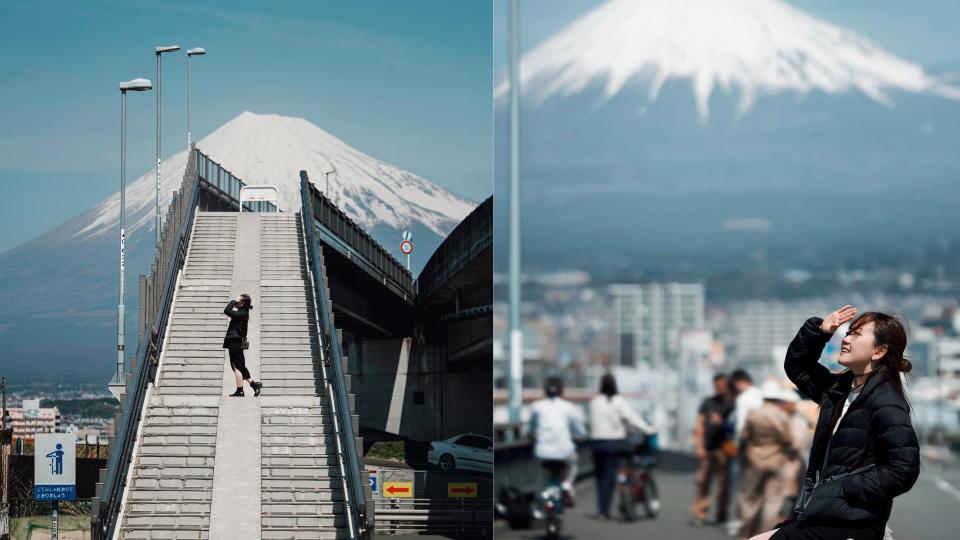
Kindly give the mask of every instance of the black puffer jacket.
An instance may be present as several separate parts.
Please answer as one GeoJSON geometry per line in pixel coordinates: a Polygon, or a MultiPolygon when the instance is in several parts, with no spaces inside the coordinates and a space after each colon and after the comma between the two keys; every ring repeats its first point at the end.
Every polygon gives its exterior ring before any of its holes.
{"type": "Polygon", "coordinates": [[[231,300],[224,310],[224,314],[231,318],[223,344],[223,348],[228,348],[230,341],[240,341],[247,336],[249,314],[249,310],[245,309],[234,309],[237,303],[237,300],[231,300]]]}
{"type": "Polygon", "coordinates": [[[785,360],[785,372],[802,393],[820,404],[820,413],[812,445],[807,477],[814,481],[818,471],[821,480],[866,467],[870,468],[838,480],[825,482],[815,490],[800,520],[823,521],[865,522],[882,527],[890,516],[893,498],[909,490],[919,476],[919,443],[911,422],[907,401],[893,385],[879,376],[871,377],[841,420],[831,440],[832,430],[852,386],[853,375],[850,371],[834,375],[817,361],[831,336],[821,331],[822,318],[812,318],[807,320],[790,345],[785,360]]]}

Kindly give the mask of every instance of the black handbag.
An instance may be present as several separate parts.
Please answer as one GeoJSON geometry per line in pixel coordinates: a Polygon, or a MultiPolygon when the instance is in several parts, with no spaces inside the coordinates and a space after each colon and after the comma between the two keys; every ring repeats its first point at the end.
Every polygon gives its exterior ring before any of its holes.
{"type": "Polygon", "coordinates": [[[837,475],[832,476],[822,480],[820,478],[820,472],[816,470],[815,479],[806,476],[797,497],[796,503],[793,510],[794,514],[794,519],[798,521],[802,519],[811,500],[816,490],[820,487],[831,483],[866,471],[874,468],[876,464],[870,464],[851,471],[837,475]]]}

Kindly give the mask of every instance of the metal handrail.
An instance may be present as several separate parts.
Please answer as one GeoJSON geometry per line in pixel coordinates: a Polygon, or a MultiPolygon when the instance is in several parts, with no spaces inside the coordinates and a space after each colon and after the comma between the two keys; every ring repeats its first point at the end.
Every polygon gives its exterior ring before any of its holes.
{"type": "MultiPolygon", "coordinates": [[[[222,196],[232,201],[239,201],[241,193],[246,186],[246,184],[217,162],[205,155],[200,150],[196,150],[197,154],[197,174],[202,182],[206,184],[211,191],[215,190],[222,196]]],[[[279,211],[276,205],[268,201],[258,201],[245,203],[242,207],[248,211],[259,212],[274,212],[279,211]]]]}
{"type": "Polygon", "coordinates": [[[332,233],[332,235],[350,251],[362,257],[381,275],[402,293],[412,298],[415,293],[412,273],[386,249],[307,180],[307,191],[315,212],[311,216],[332,233]]]}
{"type": "MultiPolygon", "coordinates": [[[[154,316],[151,331],[143,334],[138,347],[136,369],[128,388],[128,395],[123,407],[122,417],[116,433],[115,444],[110,453],[104,487],[106,497],[99,510],[93,510],[99,516],[97,526],[92,528],[93,538],[111,538],[118,523],[124,490],[127,484],[128,465],[134,459],[132,455],[148,385],[155,377],[153,360],[159,359],[159,346],[163,338],[172,301],[177,274],[186,256],[186,246],[195,216],[199,191],[195,152],[190,154],[188,161],[188,172],[184,177],[183,189],[190,188],[187,215],[179,227],[171,250],[172,258],[167,268],[164,291],[154,316]],[[191,164],[193,171],[189,179],[191,164]]],[[[158,261],[164,254],[162,247],[157,254],[158,261]]]]}
{"type": "Polygon", "coordinates": [[[372,528],[367,522],[368,516],[366,505],[364,483],[361,478],[360,457],[354,436],[354,429],[342,363],[341,348],[332,319],[332,309],[328,302],[325,279],[319,256],[320,250],[314,225],[314,214],[306,174],[301,171],[301,197],[302,201],[301,218],[309,262],[308,267],[311,277],[317,322],[322,324],[322,336],[326,338],[326,343],[320,345],[321,354],[328,353],[326,358],[321,357],[322,365],[334,415],[335,429],[344,488],[351,538],[367,538],[372,528]],[[326,370],[327,365],[332,367],[332,377],[326,370]]]}

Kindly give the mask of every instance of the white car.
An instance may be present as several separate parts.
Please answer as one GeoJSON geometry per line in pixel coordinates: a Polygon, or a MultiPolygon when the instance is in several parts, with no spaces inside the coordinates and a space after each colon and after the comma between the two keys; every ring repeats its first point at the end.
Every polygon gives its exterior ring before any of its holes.
{"type": "Polygon", "coordinates": [[[432,464],[438,466],[442,471],[463,470],[471,470],[483,472],[493,472],[493,440],[487,436],[471,433],[454,436],[443,440],[431,442],[428,453],[428,461],[432,464]]]}

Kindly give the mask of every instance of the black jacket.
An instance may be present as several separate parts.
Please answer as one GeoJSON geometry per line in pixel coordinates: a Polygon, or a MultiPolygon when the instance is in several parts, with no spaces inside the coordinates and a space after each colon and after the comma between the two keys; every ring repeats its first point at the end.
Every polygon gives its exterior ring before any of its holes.
{"type": "Polygon", "coordinates": [[[820,413],[814,436],[807,473],[807,478],[815,479],[818,471],[821,480],[869,466],[867,470],[824,483],[815,490],[800,520],[825,521],[835,520],[864,522],[881,527],[887,522],[891,511],[893,498],[908,491],[919,476],[919,443],[911,422],[907,401],[891,383],[878,376],[870,377],[861,392],[841,420],[835,434],[831,437],[834,425],[852,386],[853,372],[834,374],[817,362],[830,336],[819,329],[823,319],[814,317],[807,320],[790,345],[785,360],[785,372],[802,393],[820,404],[820,413]]]}
{"type": "Polygon", "coordinates": [[[224,314],[231,318],[223,343],[223,348],[228,348],[228,342],[233,341],[240,341],[247,336],[248,323],[249,317],[249,310],[245,309],[234,309],[237,303],[237,300],[231,300],[224,310],[224,314]]]}

